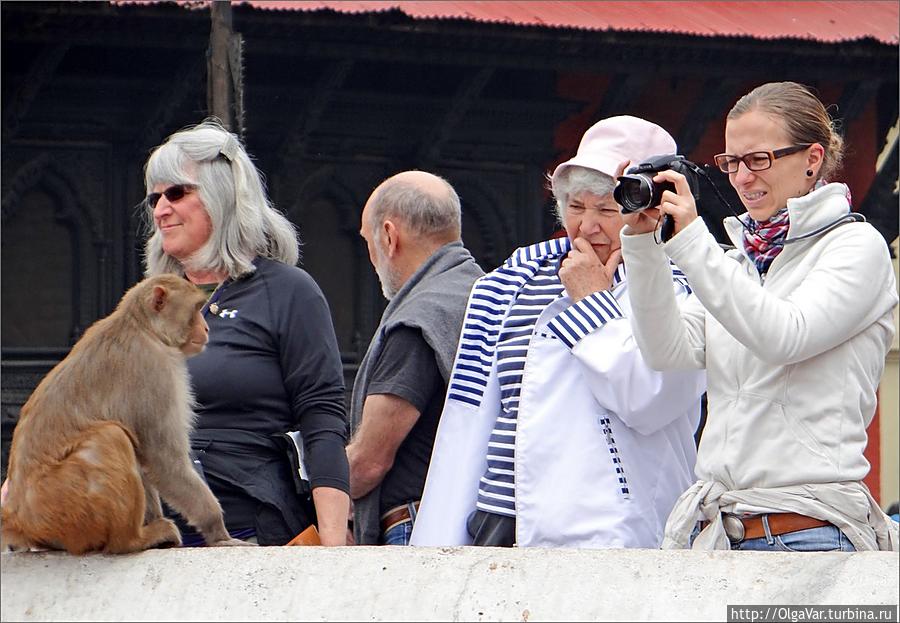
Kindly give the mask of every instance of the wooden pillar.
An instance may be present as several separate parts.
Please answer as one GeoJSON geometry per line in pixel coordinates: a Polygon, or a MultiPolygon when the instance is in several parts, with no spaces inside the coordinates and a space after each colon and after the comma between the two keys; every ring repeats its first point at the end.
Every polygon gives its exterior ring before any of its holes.
{"type": "Polygon", "coordinates": [[[232,110],[234,99],[229,59],[229,50],[232,32],[232,10],[230,0],[216,0],[211,3],[211,25],[210,42],[208,52],[208,70],[207,103],[209,114],[218,117],[226,128],[233,129],[233,119],[232,110]]]}
{"type": "MultiPolygon", "coordinates": [[[[870,465],[870,470],[864,481],[877,503],[882,504],[881,495],[881,436],[879,416],[880,414],[880,404],[876,407],[876,411],[873,420],[867,429],[868,441],[864,454],[870,465]]],[[[884,502],[889,503],[890,499],[884,502]]]]}

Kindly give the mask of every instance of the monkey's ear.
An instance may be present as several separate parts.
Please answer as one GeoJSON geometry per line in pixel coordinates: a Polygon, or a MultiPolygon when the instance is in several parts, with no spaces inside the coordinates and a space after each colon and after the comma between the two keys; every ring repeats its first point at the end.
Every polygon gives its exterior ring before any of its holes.
{"type": "Polygon", "coordinates": [[[162,286],[156,285],[153,289],[151,304],[153,310],[158,313],[165,307],[168,297],[167,289],[162,286]]]}

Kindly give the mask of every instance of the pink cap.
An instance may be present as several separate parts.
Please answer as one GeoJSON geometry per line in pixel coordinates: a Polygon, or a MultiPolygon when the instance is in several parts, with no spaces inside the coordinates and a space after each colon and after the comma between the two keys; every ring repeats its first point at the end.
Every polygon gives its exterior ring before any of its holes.
{"type": "Polygon", "coordinates": [[[619,164],[630,159],[633,166],[654,156],[677,153],[677,145],[668,132],[654,123],[632,116],[616,116],[599,121],[586,131],[580,142],[576,155],[569,160],[558,165],[551,176],[554,185],[558,176],[566,167],[579,166],[597,171],[614,177],[619,164]]]}

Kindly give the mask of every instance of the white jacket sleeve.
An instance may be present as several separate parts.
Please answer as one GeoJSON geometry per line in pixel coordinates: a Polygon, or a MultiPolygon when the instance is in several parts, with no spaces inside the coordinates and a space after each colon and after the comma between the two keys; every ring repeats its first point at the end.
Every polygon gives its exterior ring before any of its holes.
{"type": "Polygon", "coordinates": [[[798,244],[827,245],[806,255],[802,261],[815,261],[806,276],[787,297],[777,296],[747,275],[743,267],[723,252],[700,218],[696,220],[665,244],[665,252],[688,275],[697,298],[705,308],[732,336],[763,361],[775,365],[785,365],[805,360],[833,348],[870,325],[886,313],[884,290],[893,280],[886,245],[874,228],[863,223],[845,225],[813,241],[798,244]]]}
{"type": "Polygon", "coordinates": [[[652,233],[636,235],[628,234],[629,228],[625,227],[621,233],[622,249],[628,271],[628,283],[631,308],[631,324],[637,344],[647,364],[655,370],[706,368],[706,338],[705,311],[695,295],[678,301],[671,286],[672,279],[669,261],[661,245],[656,244],[652,233]]]}

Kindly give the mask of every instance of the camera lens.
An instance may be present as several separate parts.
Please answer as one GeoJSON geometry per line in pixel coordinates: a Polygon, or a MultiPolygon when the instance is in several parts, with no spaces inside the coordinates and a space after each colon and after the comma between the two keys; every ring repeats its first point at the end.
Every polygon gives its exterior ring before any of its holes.
{"type": "Polygon", "coordinates": [[[645,175],[641,174],[623,176],[619,178],[619,183],[614,190],[614,198],[621,207],[623,213],[639,212],[651,206],[653,199],[653,193],[654,189],[652,180],[645,175]]]}
{"type": "Polygon", "coordinates": [[[628,185],[625,189],[625,200],[631,206],[633,210],[645,209],[652,195],[652,189],[648,187],[650,183],[643,179],[636,183],[628,185]]]}
{"type": "Polygon", "coordinates": [[[663,192],[669,190],[676,192],[674,184],[670,182],[654,183],[652,175],[642,173],[619,177],[619,183],[614,190],[614,198],[621,207],[621,212],[626,214],[643,211],[648,208],[657,207],[660,203],[663,192]]]}

